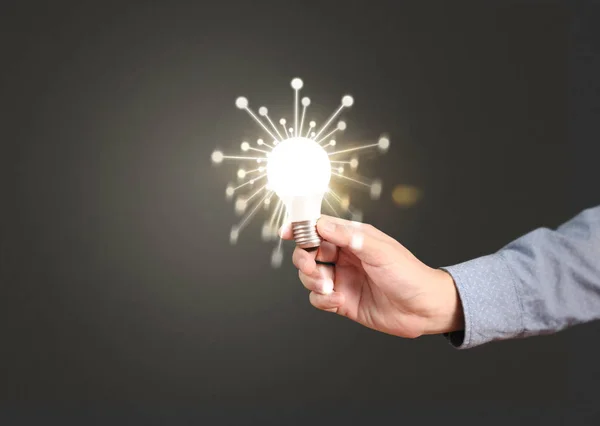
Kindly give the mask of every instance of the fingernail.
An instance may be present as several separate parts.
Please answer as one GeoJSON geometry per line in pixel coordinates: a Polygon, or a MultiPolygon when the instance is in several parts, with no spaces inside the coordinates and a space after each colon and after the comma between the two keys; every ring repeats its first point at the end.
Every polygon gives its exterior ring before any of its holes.
{"type": "Polygon", "coordinates": [[[287,224],[284,224],[279,228],[278,233],[279,237],[281,238],[286,231],[288,230],[289,226],[289,224],[285,223],[287,224]]]}

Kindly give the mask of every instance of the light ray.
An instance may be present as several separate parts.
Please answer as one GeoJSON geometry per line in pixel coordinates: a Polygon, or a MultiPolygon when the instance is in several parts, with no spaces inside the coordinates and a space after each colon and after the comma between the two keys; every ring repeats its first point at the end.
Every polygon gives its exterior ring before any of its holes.
{"type": "Polygon", "coordinates": [[[278,231],[283,224],[284,211],[286,211],[285,206],[282,202],[280,210],[277,216],[277,219],[275,223],[275,229],[278,231]]]}
{"type": "Polygon", "coordinates": [[[342,131],[346,129],[346,123],[342,121],[340,121],[336,127],[335,129],[334,129],[317,141],[317,143],[321,144],[321,142],[325,140],[331,136],[336,132],[339,130],[340,131],[342,131]]]}
{"type": "Polygon", "coordinates": [[[340,206],[342,202],[342,198],[331,188],[330,187],[327,193],[332,195],[340,204],[340,206]]]}
{"type": "Polygon", "coordinates": [[[286,139],[290,137],[288,133],[288,131],[285,125],[286,125],[286,121],[283,117],[281,120],[280,118],[280,124],[283,128],[286,136],[286,139]]]}
{"type": "Polygon", "coordinates": [[[379,145],[380,144],[376,143],[374,144],[370,144],[352,148],[347,149],[333,152],[329,153],[330,156],[339,154],[344,153],[357,151],[379,146],[379,145]]]}
{"type": "Polygon", "coordinates": [[[347,95],[342,98],[342,102],[338,108],[331,116],[323,126],[320,131],[316,134],[315,139],[317,139],[322,132],[326,130],[333,120],[340,114],[343,109],[352,106],[353,102],[353,98],[351,96],[347,95]]]}
{"type": "Polygon", "coordinates": [[[283,239],[281,238],[280,237],[276,247],[273,251],[271,257],[271,266],[274,268],[278,268],[281,266],[283,259],[283,254],[282,245],[283,239]]]}
{"type": "Polygon", "coordinates": [[[304,97],[301,102],[303,107],[302,112],[300,126],[298,133],[298,136],[301,136],[302,132],[303,125],[305,117],[307,107],[310,105],[310,100],[308,97],[304,97]]]}
{"type": "MultiPolygon", "coordinates": [[[[257,203],[256,204],[252,210],[246,214],[239,224],[234,228],[236,228],[238,233],[247,225],[249,221],[254,215],[258,209],[262,204],[266,198],[270,195],[272,191],[270,191],[257,203]]],[[[246,202],[250,201],[250,197],[247,201],[246,202]]],[[[261,190],[265,188],[263,186],[263,188],[261,190]]]]}
{"type": "Polygon", "coordinates": [[[303,86],[303,82],[302,80],[298,78],[294,78],[291,83],[292,88],[293,88],[295,93],[294,98],[294,130],[295,128],[294,136],[299,136],[297,132],[298,126],[298,101],[299,91],[303,86]]]}
{"type": "Polygon", "coordinates": [[[238,170],[237,175],[239,179],[243,179],[249,175],[250,174],[256,173],[259,172],[264,172],[265,168],[263,167],[259,167],[259,168],[251,170],[247,170],[241,169],[238,170]]]}
{"type": "Polygon", "coordinates": [[[270,229],[274,229],[272,228],[276,225],[275,218],[279,218],[280,210],[282,207],[282,203],[281,199],[279,199],[273,212],[270,219],[269,224],[270,229]]]}
{"type": "Polygon", "coordinates": [[[223,158],[221,159],[243,160],[260,160],[262,161],[267,160],[267,157],[261,157],[241,156],[233,156],[225,155],[221,157],[223,158]]]}
{"type": "Polygon", "coordinates": [[[236,187],[227,187],[226,191],[226,195],[230,196],[234,194],[235,192],[236,191],[247,186],[251,186],[259,180],[267,176],[265,174],[258,177],[251,179],[244,183],[239,185],[236,187]]]}
{"type": "Polygon", "coordinates": [[[284,139],[271,119],[268,115],[268,110],[266,107],[262,107],[260,108],[259,109],[259,113],[260,115],[265,117],[274,130],[276,132],[280,139],[284,139]]]}
{"type": "Polygon", "coordinates": [[[325,140],[331,136],[336,132],[338,131],[338,128],[336,128],[330,132],[319,140],[316,142],[320,144],[325,140]]]}
{"type": "Polygon", "coordinates": [[[367,187],[371,187],[371,184],[369,183],[364,182],[360,180],[348,177],[343,175],[344,174],[339,174],[334,172],[330,173],[335,176],[343,178],[356,183],[367,187]]]}
{"type": "Polygon", "coordinates": [[[333,129],[332,131],[328,133],[320,139],[317,141],[316,141],[319,145],[323,145],[322,142],[331,136],[336,132],[339,130],[337,129],[333,129]]]}
{"type": "Polygon", "coordinates": [[[294,136],[298,136],[297,132],[298,126],[298,90],[295,90],[295,99],[294,106],[295,122],[294,126],[295,132],[294,136]]]}
{"type": "Polygon", "coordinates": [[[251,174],[249,173],[264,172],[265,168],[263,167],[259,167],[259,168],[246,171],[245,172],[246,175],[251,174]]]}
{"type": "MultiPolygon", "coordinates": [[[[246,204],[267,188],[268,185],[265,185],[263,186],[257,190],[246,199],[245,200],[246,204]]],[[[264,197],[263,200],[264,202],[264,197]]]]}
{"type": "Polygon", "coordinates": [[[252,185],[258,181],[266,177],[268,175],[264,174],[257,177],[255,177],[240,185],[232,189],[234,190],[234,191],[239,189],[248,185],[252,185]]]}
{"type": "Polygon", "coordinates": [[[315,121],[310,121],[309,124],[309,129],[308,129],[306,134],[305,137],[308,138],[312,130],[316,125],[315,121]]]}
{"type": "Polygon", "coordinates": [[[268,154],[270,153],[267,151],[252,147],[248,147],[248,150],[250,150],[263,153],[268,154]]]}
{"type": "Polygon", "coordinates": [[[239,97],[236,101],[236,106],[240,109],[244,109],[273,139],[277,139],[262,122],[254,113],[249,107],[247,98],[243,97],[239,97]]]}
{"type": "Polygon", "coordinates": [[[329,207],[334,213],[337,217],[340,217],[340,215],[337,211],[332,205],[327,198],[326,196],[324,199],[327,204],[329,207]]]}
{"type": "Polygon", "coordinates": [[[350,206],[349,202],[344,202],[344,201],[333,189],[329,188],[329,190],[327,194],[332,196],[336,201],[338,205],[342,208],[344,212],[351,214],[349,215],[354,215],[354,211],[350,207],[350,206]]]}
{"type": "Polygon", "coordinates": [[[274,147],[264,142],[264,140],[260,139],[257,140],[257,145],[261,146],[265,146],[271,149],[271,150],[275,148],[274,147]]]}

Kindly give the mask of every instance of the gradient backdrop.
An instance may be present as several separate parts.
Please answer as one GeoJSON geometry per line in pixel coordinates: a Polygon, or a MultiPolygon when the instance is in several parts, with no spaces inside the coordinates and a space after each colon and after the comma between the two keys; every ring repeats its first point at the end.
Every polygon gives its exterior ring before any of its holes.
{"type": "Polygon", "coordinates": [[[290,260],[293,244],[285,243],[285,263],[279,271],[269,268],[271,245],[261,242],[259,221],[242,233],[238,246],[229,246],[228,230],[238,219],[223,192],[236,167],[212,167],[209,154],[216,148],[236,152],[243,137],[259,135],[255,124],[233,105],[237,95],[247,96],[253,104],[288,113],[292,104],[291,77],[301,77],[322,119],[338,105],[342,94],[351,93],[357,102],[346,116],[348,138],[361,141],[388,131],[392,142],[389,154],[364,162],[363,174],[384,179],[381,201],[359,200],[366,221],[391,234],[431,266],[449,265],[491,252],[537,226],[556,226],[584,208],[599,203],[598,130],[598,38],[590,31],[600,15],[580,2],[577,16],[560,1],[457,2],[431,1],[259,2],[219,1],[23,3],[3,4],[3,130],[2,166],[4,192],[0,281],[0,419],[3,424],[150,424],[436,424],[450,420],[468,424],[596,424],[591,410],[600,380],[598,325],[581,326],[556,335],[487,345],[470,351],[457,351],[438,335],[408,341],[378,333],[313,308],[290,260]],[[413,206],[399,206],[391,196],[397,184],[419,188],[421,196],[413,206]]]}

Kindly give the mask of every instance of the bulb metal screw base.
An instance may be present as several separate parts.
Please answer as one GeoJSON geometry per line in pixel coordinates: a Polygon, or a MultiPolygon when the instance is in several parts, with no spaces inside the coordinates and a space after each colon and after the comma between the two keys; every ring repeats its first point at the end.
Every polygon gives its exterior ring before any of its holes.
{"type": "Polygon", "coordinates": [[[304,249],[316,248],[321,245],[322,239],[317,232],[316,226],[317,222],[316,220],[309,220],[307,221],[293,222],[292,225],[293,236],[297,246],[304,249]]]}

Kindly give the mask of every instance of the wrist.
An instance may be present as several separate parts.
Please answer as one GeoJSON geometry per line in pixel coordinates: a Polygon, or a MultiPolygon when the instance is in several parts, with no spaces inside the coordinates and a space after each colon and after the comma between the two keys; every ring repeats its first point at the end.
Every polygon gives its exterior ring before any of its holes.
{"type": "Polygon", "coordinates": [[[463,308],[457,288],[453,278],[448,272],[440,269],[432,269],[432,290],[435,295],[428,326],[424,334],[439,334],[459,331],[464,329],[464,317],[463,308]]]}

